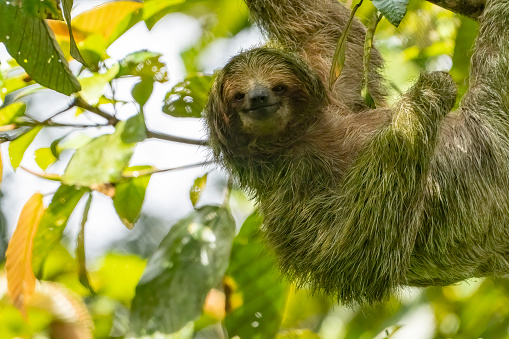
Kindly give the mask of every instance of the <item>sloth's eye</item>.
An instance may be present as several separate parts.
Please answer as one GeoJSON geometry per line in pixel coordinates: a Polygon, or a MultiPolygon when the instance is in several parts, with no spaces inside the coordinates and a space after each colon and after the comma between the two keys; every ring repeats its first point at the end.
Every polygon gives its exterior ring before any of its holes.
{"type": "Polygon", "coordinates": [[[245,94],[243,93],[237,93],[234,97],[236,101],[238,101],[242,100],[245,96],[245,94]]]}
{"type": "Polygon", "coordinates": [[[272,89],[275,93],[281,94],[282,93],[286,90],[286,87],[283,85],[278,85],[276,86],[272,89]]]}

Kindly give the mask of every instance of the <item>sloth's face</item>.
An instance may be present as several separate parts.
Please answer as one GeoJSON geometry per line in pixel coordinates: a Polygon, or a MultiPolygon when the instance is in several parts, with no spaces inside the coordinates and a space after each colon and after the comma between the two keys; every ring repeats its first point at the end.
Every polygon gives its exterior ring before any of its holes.
{"type": "Polygon", "coordinates": [[[279,79],[272,79],[254,77],[245,79],[240,83],[230,84],[228,91],[225,93],[227,98],[230,114],[237,115],[241,122],[242,129],[245,133],[260,136],[266,136],[278,134],[286,128],[291,118],[290,99],[292,92],[290,85],[286,82],[279,79]]]}

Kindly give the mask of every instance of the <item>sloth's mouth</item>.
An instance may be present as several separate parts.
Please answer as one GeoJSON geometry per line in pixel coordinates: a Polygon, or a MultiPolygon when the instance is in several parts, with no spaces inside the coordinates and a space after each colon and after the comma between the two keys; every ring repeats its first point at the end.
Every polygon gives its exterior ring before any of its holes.
{"type": "Polygon", "coordinates": [[[262,120],[267,119],[271,117],[273,113],[277,112],[281,106],[280,103],[274,103],[276,104],[272,104],[254,108],[252,109],[246,109],[243,111],[247,117],[255,119],[260,120],[262,120]]]}

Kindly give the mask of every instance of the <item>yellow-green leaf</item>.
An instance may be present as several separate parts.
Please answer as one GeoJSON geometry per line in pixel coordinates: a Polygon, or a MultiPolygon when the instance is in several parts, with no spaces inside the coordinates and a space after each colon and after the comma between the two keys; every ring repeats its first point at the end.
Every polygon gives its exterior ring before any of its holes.
{"type": "Polygon", "coordinates": [[[45,171],[50,165],[54,163],[57,159],[53,154],[50,148],[41,148],[35,151],[35,160],[38,165],[41,169],[45,171]]]}
{"type": "Polygon", "coordinates": [[[3,108],[0,108],[0,126],[11,124],[15,121],[16,118],[22,116],[25,112],[26,108],[26,104],[23,102],[17,102],[12,104],[11,104],[3,108]]]}
{"type": "Polygon", "coordinates": [[[17,170],[23,158],[24,154],[26,150],[30,145],[38,133],[42,128],[42,126],[37,126],[32,129],[20,137],[16,139],[9,144],[9,155],[12,167],[17,170]]]}
{"type": "Polygon", "coordinates": [[[25,315],[25,306],[35,291],[35,276],[32,270],[32,255],[33,241],[40,221],[44,212],[44,208],[42,198],[42,194],[36,192],[28,201],[23,208],[13,235],[9,243],[6,253],[6,267],[9,295],[15,306],[25,315]]]}
{"type": "Polygon", "coordinates": [[[190,199],[193,205],[193,207],[196,207],[196,205],[201,197],[202,194],[206,184],[207,180],[208,173],[207,173],[203,176],[195,179],[194,183],[190,191],[190,199]]]}
{"type": "Polygon", "coordinates": [[[0,153],[0,186],[1,186],[3,174],[3,166],[1,154],[1,150],[0,153]]]}

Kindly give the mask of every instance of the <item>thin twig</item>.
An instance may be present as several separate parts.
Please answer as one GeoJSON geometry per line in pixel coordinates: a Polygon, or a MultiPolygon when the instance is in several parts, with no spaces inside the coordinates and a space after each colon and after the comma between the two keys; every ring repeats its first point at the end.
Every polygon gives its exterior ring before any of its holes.
{"type": "Polygon", "coordinates": [[[57,116],[67,111],[72,108],[76,107],[76,98],[72,98],[71,102],[64,108],[59,111],[55,113],[51,116],[43,121],[42,123],[48,122],[50,121],[57,116]]]}
{"type": "Polygon", "coordinates": [[[51,121],[45,122],[47,121],[44,121],[40,123],[36,123],[35,125],[41,125],[45,127],[63,127],[84,128],[96,128],[105,127],[112,126],[108,123],[104,124],[75,124],[59,123],[51,121]]]}
{"type": "Polygon", "coordinates": [[[76,97],[76,106],[82,108],[95,114],[107,120],[109,124],[115,126],[120,120],[113,116],[101,110],[100,109],[89,104],[84,100],[80,97],[76,97]]]}
{"type": "Polygon", "coordinates": [[[38,173],[27,168],[22,166],[19,166],[19,167],[28,173],[40,178],[43,179],[54,181],[61,181],[61,176],[56,174],[40,173],[38,173]]]}
{"type": "Polygon", "coordinates": [[[208,146],[208,141],[206,140],[200,140],[192,139],[181,137],[174,136],[150,130],[147,131],[147,136],[148,138],[152,138],[170,141],[188,144],[202,146],[208,146]]]}
{"type": "Polygon", "coordinates": [[[132,172],[132,174],[125,173],[123,176],[125,178],[133,178],[143,176],[166,172],[178,170],[182,170],[208,165],[214,163],[213,161],[207,161],[205,162],[204,162],[188,165],[165,169],[155,169],[157,170],[150,169],[135,171],[132,172]]]}

